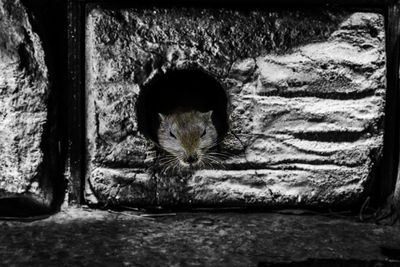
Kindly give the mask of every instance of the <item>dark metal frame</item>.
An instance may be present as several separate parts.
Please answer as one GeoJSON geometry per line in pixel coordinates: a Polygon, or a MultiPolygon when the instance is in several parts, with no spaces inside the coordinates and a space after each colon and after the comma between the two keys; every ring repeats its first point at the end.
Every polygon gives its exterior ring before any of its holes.
{"type": "Polygon", "coordinates": [[[375,186],[377,193],[378,202],[383,202],[388,195],[394,190],[396,179],[400,173],[398,169],[400,156],[400,124],[399,107],[400,103],[399,72],[400,38],[400,0],[168,0],[129,1],[123,0],[68,0],[67,4],[68,18],[68,86],[67,90],[68,100],[68,151],[70,183],[69,194],[70,203],[83,204],[84,200],[83,195],[86,151],[85,146],[85,126],[84,113],[85,109],[84,96],[85,92],[84,73],[85,64],[84,45],[84,32],[86,8],[87,4],[96,3],[125,6],[158,6],[181,5],[185,6],[240,7],[246,8],[253,7],[276,8],[280,9],[317,7],[328,8],[334,7],[362,11],[372,11],[381,13],[385,15],[386,45],[386,66],[387,88],[386,96],[383,158],[377,172],[381,178],[375,186]]]}

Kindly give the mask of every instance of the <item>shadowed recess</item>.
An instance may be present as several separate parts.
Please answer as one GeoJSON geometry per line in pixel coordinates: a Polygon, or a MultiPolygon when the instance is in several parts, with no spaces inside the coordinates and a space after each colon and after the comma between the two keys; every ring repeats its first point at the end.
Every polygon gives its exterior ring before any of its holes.
{"type": "Polygon", "coordinates": [[[165,73],[156,75],[150,82],[144,85],[141,89],[136,108],[139,131],[145,136],[158,143],[156,132],[159,126],[159,122],[158,113],[167,114],[171,114],[175,109],[193,110],[197,110],[201,112],[213,111],[212,120],[218,132],[219,139],[222,139],[228,130],[228,120],[227,111],[228,101],[227,96],[223,87],[215,78],[203,71],[198,69],[188,69],[184,70],[170,70],[165,73]]]}

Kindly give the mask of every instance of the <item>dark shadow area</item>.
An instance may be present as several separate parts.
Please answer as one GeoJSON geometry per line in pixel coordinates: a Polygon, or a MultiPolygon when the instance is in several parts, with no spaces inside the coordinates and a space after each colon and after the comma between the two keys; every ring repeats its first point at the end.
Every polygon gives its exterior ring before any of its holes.
{"type": "Polygon", "coordinates": [[[275,214],[239,214],[234,212],[214,214],[206,213],[194,213],[166,214],[155,216],[133,212],[118,213],[94,210],[70,209],[44,220],[26,224],[18,222],[9,222],[3,225],[0,237],[0,254],[2,266],[181,266],[339,266],[399,266],[399,262],[381,251],[382,246],[391,248],[395,253],[399,249],[400,229],[396,227],[390,228],[368,224],[361,224],[348,220],[335,220],[334,225],[330,219],[319,216],[290,216],[275,214]]]}
{"type": "Polygon", "coordinates": [[[67,183],[64,176],[66,156],[67,139],[66,108],[68,104],[64,99],[67,94],[67,85],[66,81],[67,67],[67,43],[66,22],[67,16],[66,1],[62,0],[22,0],[22,3],[27,10],[30,22],[34,31],[40,38],[45,55],[45,60],[49,75],[49,94],[47,100],[48,115],[42,139],[41,148],[44,153],[43,161],[38,179],[40,182],[40,187],[46,188],[52,196],[46,196],[52,201],[49,209],[40,209],[40,203],[33,203],[27,203],[27,200],[22,199],[16,200],[7,200],[13,206],[17,216],[29,216],[35,214],[52,213],[58,211],[64,200],[67,183]]]}
{"type": "Polygon", "coordinates": [[[49,213],[49,210],[43,206],[43,204],[39,202],[34,200],[34,197],[29,197],[21,196],[19,197],[13,197],[0,199],[0,220],[4,220],[8,217],[11,219],[16,219],[19,217],[35,216],[41,214],[49,213]]]}
{"type": "Polygon", "coordinates": [[[227,116],[228,101],[227,96],[223,87],[215,78],[203,71],[198,69],[187,69],[183,70],[172,70],[165,73],[156,75],[152,80],[141,88],[136,108],[139,131],[145,136],[157,143],[157,130],[159,126],[159,120],[158,113],[165,114],[172,114],[176,109],[189,110],[196,110],[202,112],[213,111],[212,120],[218,132],[219,139],[222,139],[228,130],[228,114],[227,116]]]}
{"type": "Polygon", "coordinates": [[[399,266],[399,262],[394,262],[379,260],[369,260],[347,259],[308,259],[304,261],[281,263],[259,263],[258,266],[261,267],[318,267],[322,266],[327,267],[375,267],[377,266],[382,267],[395,267],[399,266]]]}

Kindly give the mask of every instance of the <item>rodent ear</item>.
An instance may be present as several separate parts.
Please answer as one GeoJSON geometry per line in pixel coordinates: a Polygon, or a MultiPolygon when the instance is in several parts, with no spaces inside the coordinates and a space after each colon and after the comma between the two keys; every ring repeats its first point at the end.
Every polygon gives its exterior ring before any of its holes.
{"type": "Polygon", "coordinates": [[[210,111],[203,113],[202,114],[206,121],[207,120],[208,121],[209,119],[210,121],[213,113],[212,109],[211,111],[210,111]]]}

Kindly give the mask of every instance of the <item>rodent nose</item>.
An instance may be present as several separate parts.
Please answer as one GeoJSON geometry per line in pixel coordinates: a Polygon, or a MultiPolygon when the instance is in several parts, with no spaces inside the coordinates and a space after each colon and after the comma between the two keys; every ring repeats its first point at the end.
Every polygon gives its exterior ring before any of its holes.
{"type": "Polygon", "coordinates": [[[198,161],[198,156],[196,155],[191,155],[189,156],[185,159],[185,161],[186,163],[191,164],[192,164],[198,161]]]}

